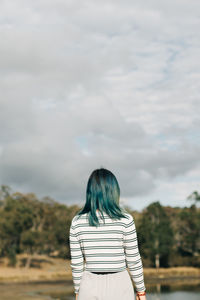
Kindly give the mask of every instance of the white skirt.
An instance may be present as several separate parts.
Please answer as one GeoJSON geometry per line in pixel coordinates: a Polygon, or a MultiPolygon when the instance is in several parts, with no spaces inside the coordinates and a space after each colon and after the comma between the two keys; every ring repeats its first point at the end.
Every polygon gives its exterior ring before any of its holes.
{"type": "Polygon", "coordinates": [[[134,300],[134,291],[133,284],[127,269],[126,270],[119,272],[111,274],[95,274],[85,270],[84,269],[80,285],[78,297],[78,300],[120,300],[124,299],[129,300],[134,300]]]}

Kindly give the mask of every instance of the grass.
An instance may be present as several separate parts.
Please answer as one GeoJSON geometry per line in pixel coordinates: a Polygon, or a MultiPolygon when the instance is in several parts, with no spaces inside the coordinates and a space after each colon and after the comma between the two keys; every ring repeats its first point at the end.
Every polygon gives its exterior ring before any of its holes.
{"type": "Polygon", "coordinates": [[[200,275],[200,268],[188,267],[173,267],[171,268],[161,268],[158,270],[152,268],[148,268],[144,269],[144,274],[148,277],[154,276],[159,277],[181,277],[197,277],[195,276],[199,277],[200,275]]]}
{"type": "MultiPolygon", "coordinates": [[[[20,262],[24,261],[25,258],[24,255],[17,255],[18,267],[7,267],[8,263],[7,259],[1,259],[0,264],[0,282],[35,282],[44,280],[48,281],[65,280],[72,280],[72,276],[70,264],[70,261],[58,258],[50,258],[46,256],[35,256],[31,267],[27,269],[20,265],[20,262]]],[[[148,268],[144,269],[144,275],[146,280],[165,279],[169,279],[200,278],[200,268],[186,267],[175,267],[173,268],[161,268],[158,270],[152,268],[148,268]]]]}

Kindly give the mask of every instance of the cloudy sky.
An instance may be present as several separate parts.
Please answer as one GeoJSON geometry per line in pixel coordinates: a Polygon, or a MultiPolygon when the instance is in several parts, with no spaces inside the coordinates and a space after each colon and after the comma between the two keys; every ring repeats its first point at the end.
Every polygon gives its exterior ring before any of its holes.
{"type": "Polygon", "coordinates": [[[200,22],[200,0],[171,0],[165,1],[155,0],[141,1],[123,0],[102,1],[90,0],[24,0],[6,1],[0,0],[0,7],[0,153],[0,184],[10,185],[13,190],[26,193],[33,192],[40,197],[49,196],[62,203],[83,205],[85,201],[86,186],[89,176],[94,169],[101,167],[111,170],[117,177],[121,190],[121,201],[134,209],[140,210],[153,201],[160,201],[163,205],[180,206],[191,205],[186,198],[195,190],[200,191],[200,38],[199,34],[200,22]]]}

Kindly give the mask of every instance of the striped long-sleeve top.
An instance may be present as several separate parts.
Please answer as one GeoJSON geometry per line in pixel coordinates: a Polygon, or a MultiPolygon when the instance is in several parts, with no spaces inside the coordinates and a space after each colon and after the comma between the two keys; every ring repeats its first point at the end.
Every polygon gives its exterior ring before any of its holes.
{"type": "Polygon", "coordinates": [[[139,251],[138,246],[137,235],[134,220],[131,214],[125,213],[128,217],[128,219],[123,217],[119,220],[111,219],[104,211],[105,224],[100,217],[100,212],[97,211],[100,223],[99,227],[90,226],[87,218],[87,214],[83,214],[77,219],[77,215],[72,219],[69,236],[71,259],[71,265],[74,288],[75,293],[78,293],[83,272],[85,270],[93,272],[117,272],[122,271],[128,268],[132,279],[135,285],[136,291],[145,291],[142,260],[139,251]]]}

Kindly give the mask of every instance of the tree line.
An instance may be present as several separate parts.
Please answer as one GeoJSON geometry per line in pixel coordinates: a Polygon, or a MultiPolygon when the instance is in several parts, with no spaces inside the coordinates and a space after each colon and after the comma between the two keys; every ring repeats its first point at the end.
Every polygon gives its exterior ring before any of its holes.
{"type": "MultiPolygon", "coordinates": [[[[40,199],[33,193],[24,194],[19,192],[12,192],[10,187],[5,185],[1,185],[0,190],[0,257],[8,257],[9,261],[9,265],[14,266],[17,264],[16,254],[24,253],[29,255],[24,267],[29,267],[31,264],[31,258],[36,254],[42,254],[66,259],[70,259],[69,238],[69,230],[73,216],[80,210],[80,206],[74,205],[70,206],[58,203],[53,199],[49,197],[44,197],[40,199]]],[[[133,216],[135,221],[137,230],[139,247],[143,262],[145,267],[154,267],[193,266],[200,267],[200,209],[197,204],[200,200],[199,192],[195,191],[188,197],[192,202],[191,206],[182,208],[178,207],[162,206],[159,201],[154,202],[147,206],[142,212],[132,211],[129,207],[125,207],[133,216]]]]}

